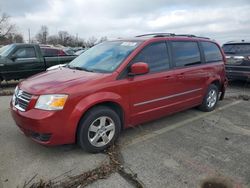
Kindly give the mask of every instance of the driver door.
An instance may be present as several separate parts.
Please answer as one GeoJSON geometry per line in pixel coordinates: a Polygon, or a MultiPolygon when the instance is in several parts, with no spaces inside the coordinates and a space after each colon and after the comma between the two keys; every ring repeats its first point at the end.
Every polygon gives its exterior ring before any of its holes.
{"type": "Polygon", "coordinates": [[[6,70],[5,75],[6,79],[10,78],[11,79],[17,79],[26,78],[30,76],[40,72],[44,70],[44,64],[40,62],[40,60],[37,55],[34,47],[20,47],[22,48],[17,48],[17,50],[13,53],[9,59],[8,63],[7,63],[5,68],[6,70]]]}
{"type": "Polygon", "coordinates": [[[132,61],[131,64],[138,62],[146,62],[149,66],[149,73],[142,75],[137,75],[131,78],[126,78],[128,79],[130,95],[130,118],[131,124],[137,124],[157,118],[166,114],[172,110],[175,101],[168,96],[175,94],[179,87],[179,83],[175,81],[174,73],[173,75],[174,70],[171,70],[171,66],[167,44],[165,41],[151,43],[143,48],[132,61]]]}

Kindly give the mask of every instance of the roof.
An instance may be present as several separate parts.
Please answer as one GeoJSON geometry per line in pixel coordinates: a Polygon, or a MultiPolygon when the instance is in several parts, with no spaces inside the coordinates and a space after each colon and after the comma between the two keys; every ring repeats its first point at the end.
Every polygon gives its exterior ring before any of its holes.
{"type": "Polygon", "coordinates": [[[227,44],[239,44],[250,43],[250,41],[248,40],[236,40],[234,41],[229,41],[224,44],[224,45],[227,44]]]}

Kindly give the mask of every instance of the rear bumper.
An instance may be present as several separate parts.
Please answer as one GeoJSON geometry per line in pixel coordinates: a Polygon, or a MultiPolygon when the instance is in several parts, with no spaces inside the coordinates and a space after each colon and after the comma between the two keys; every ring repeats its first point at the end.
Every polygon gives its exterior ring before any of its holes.
{"type": "Polygon", "coordinates": [[[41,110],[34,109],[24,112],[22,112],[11,105],[11,114],[16,124],[25,135],[29,137],[36,142],[40,144],[49,146],[66,144],[75,143],[75,132],[72,128],[67,122],[69,122],[68,117],[62,116],[60,112],[45,111],[41,110]]]}
{"type": "Polygon", "coordinates": [[[246,80],[250,79],[250,67],[246,66],[246,67],[228,66],[226,66],[226,74],[229,79],[235,79],[246,80]]]}

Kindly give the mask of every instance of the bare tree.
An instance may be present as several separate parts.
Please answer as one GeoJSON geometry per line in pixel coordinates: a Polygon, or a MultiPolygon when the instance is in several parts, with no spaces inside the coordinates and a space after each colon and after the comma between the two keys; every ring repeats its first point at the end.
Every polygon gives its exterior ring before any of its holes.
{"type": "Polygon", "coordinates": [[[19,33],[15,34],[13,36],[13,42],[18,43],[23,43],[24,42],[23,35],[19,33]]]}
{"type": "Polygon", "coordinates": [[[66,31],[60,31],[58,32],[58,36],[59,40],[58,43],[64,46],[67,46],[69,42],[70,39],[71,41],[69,33],[66,31]]]}
{"type": "Polygon", "coordinates": [[[48,27],[44,25],[42,25],[39,31],[36,35],[36,39],[39,43],[43,44],[47,44],[47,41],[49,33],[48,31],[48,27]]]}
{"type": "Polygon", "coordinates": [[[101,43],[107,41],[107,37],[106,36],[102,36],[98,41],[98,43],[101,43]]]}
{"type": "Polygon", "coordinates": [[[56,35],[52,35],[50,37],[49,35],[47,42],[49,43],[47,44],[55,45],[59,44],[59,37],[56,35]]]}
{"type": "Polygon", "coordinates": [[[2,13],[2,15],[0,17],[0,40],[5,40],[7,36],[15,31],[15,25],[11,23],[10,22],[10,15],[9,17],[6,13],[2,13]]]}
{"type": "Polygon", "coordinates": [[[85,46],[89,48],[93,46],[97,43],[98,39],[95,37],[93,36],[89,38],[86,42],[85,46]]]}

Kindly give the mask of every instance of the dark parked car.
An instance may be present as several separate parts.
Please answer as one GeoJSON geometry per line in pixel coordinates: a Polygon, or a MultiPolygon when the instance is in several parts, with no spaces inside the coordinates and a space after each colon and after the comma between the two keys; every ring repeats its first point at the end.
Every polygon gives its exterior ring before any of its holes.
{"type": "Polygon", "coordinates": [[[77,56],[65,56],[63,51],[55,50],[48,47],[44,47],[40,48],[40,46],[36,44],[11,44],[0,48],[0,82],[3,80],[12,80],[12,79],[16,80],[26,78],[37,73],[45,71],[49,67],[59,64],[63,64],[68,63],[73,60],[77,56]]]}
{"type": "Polygon", "coordinates": [[[217,43],[206,38],[196,37],[192,35],[182,36],[171,34],[152,34],[139,36],[132,39],[124,39],[103,42],[89,49],[66,66],[37,75],[21,82],[16,88],[10,105],[12,116],[20,129],[38,143],[46,145],[53,145],[68,144],[77,142],[80,146],[91,152],[98,152],[104,150],[116,140],[123,129],[162,117],[179,111],[198,106],[204,111],[210,111],[214,110],[219,99],[223,99],[227,82],[225,74],[225,58],[221,48],[217,43]]]}
{"type": "Polygon", "coordinates": [[[65,48],[62,50],[66,53],[64,54],[71,55],[75,55],[75,51],[73,49],[69,48],[65,48]]]}
{"type": "Polygon", "coordinates": [[[225,52],[227,60],[226,67],[226,74],[229,79],[249,80],[250,78],[250,41],[248,42],[243,40],[241,41],[232,41],[225,44],[223,46],[224,54],[225,52]]]}
{"type": "Polygon", "coordinates": [[[74,54],[78,56],[85,52],[87,49],[83,49],[81,50],[80,50],[74,53],[74,54]]]}

